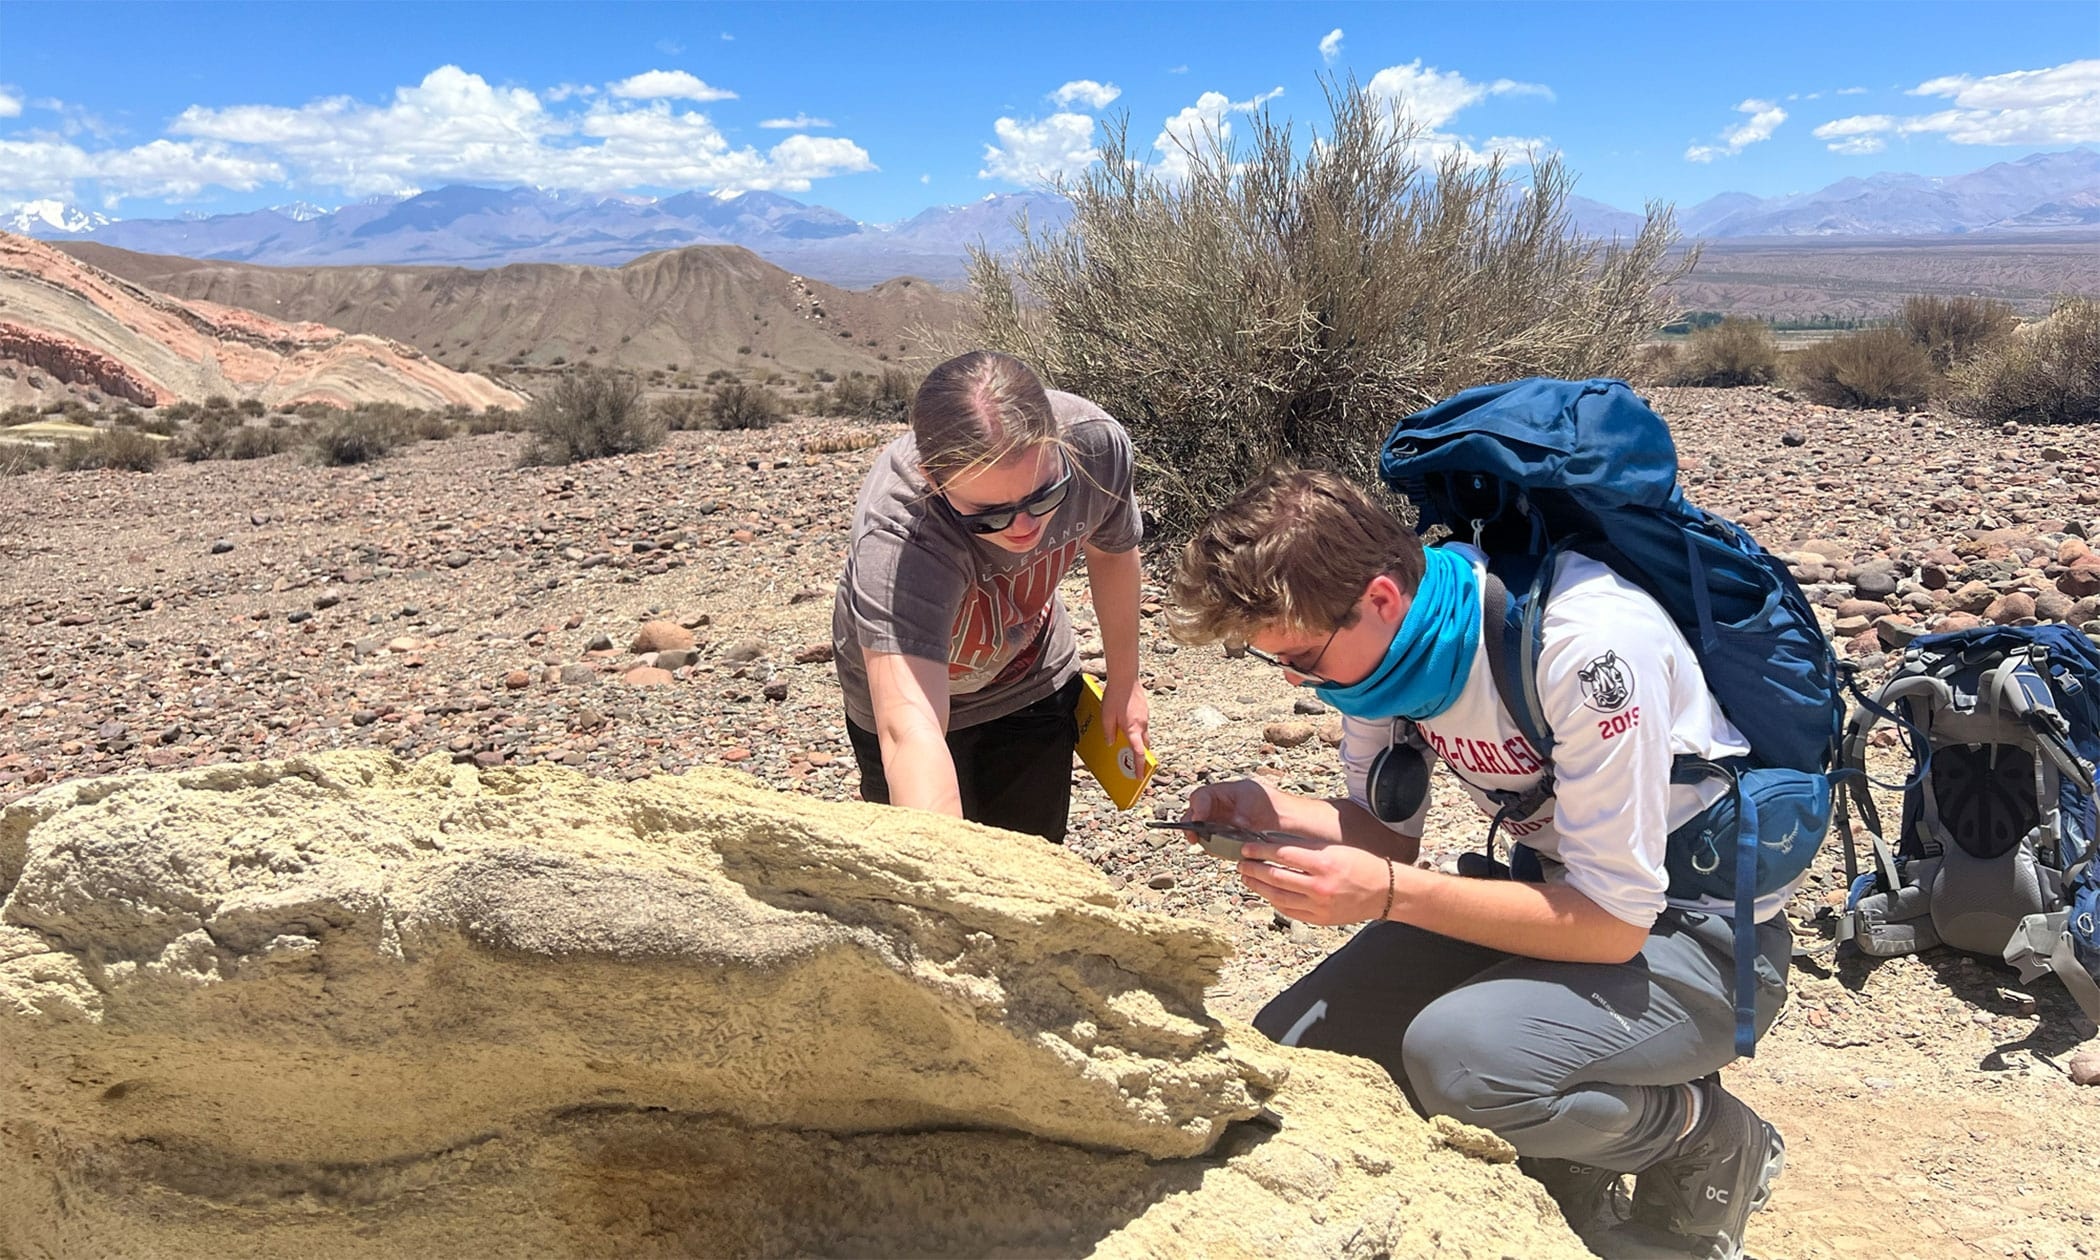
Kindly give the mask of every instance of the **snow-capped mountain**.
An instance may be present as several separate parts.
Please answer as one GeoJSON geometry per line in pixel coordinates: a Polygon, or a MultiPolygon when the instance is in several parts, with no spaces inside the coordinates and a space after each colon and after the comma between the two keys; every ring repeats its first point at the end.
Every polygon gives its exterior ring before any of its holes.
{"type": "Polygon", "coordinates": [[[44,237],[81,235],[112,223],[110,217],[54,199],[44,199],[21,203],[12,210],[5,221],[8,230],[18,234],[44,237]]]}

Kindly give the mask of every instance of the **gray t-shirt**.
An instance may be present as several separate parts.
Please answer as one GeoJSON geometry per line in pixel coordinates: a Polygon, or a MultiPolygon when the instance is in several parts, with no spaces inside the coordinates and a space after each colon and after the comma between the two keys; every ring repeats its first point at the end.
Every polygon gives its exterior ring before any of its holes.
{"type": "Polygon", "coordinates": [[[849,719],[867,730],[875,726],[862,653],[888,652],[949,663],[949,730],[964,729],[1011,713],[1056,691],[1077,669],[1075,637],[1056,590],[1086,544],[1106,552],[1127,552],[1141,541],[1141,521],[1133,489],[1131,444],[1122,426],[1098,407],[1075,395],[1050,390],[1048,397],[1063,433],[1072,469],[1071,488],[1030,552],[1015,554],[963,529],[920,472],[915,439],[908,432],[883,449],[861,486],[845,568],[837,589],[833,625],[835,657],[849,719]]]}

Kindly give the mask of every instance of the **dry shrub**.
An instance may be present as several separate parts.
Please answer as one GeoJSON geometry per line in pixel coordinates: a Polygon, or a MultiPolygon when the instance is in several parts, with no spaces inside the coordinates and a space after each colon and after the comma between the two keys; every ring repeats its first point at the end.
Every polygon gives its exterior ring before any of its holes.
{"type": "Polygon", "coordinates": [[[697,394],[677,393],[660,397],[653,404],[657,416],[669,431],[680,432],[714,427],[708,423],[708,400],[697,394]]]}
{"type": "Polygon", "coordinates": [[[1897,325],[1928,353],[1933,369],[1944,373],[1955,364],[2004,339],[2019,322],[2012,305],[2000,300],[1966,296],[1944,297],[1921,295],[1906,298],[1897,325]]]}
{"type": "Polygon", "coordinates": [[[1674,382],[1679,369],[1681,355],[1677,345],[1669,342],[1648,342],[1635,347],[1627,380],[1640,385],[1664,385],[1674,382]]]}
{"type": "Polygon", "coordinates": [[[1791,358],[1789,369],[1796,386],[1810,400],[1823,405],[1851,409],[1892,408],[1907,410],[1924,403],[1938,382],[1931,355],[1904,327],[1886,326],[1843,335],[1803,348],[1791,358]]]}
{"type": "Polygon", "coordinates": [[[468,418],[465,423],[466,432],[473,435],[522,432],[527,428],[524,410],[490,404],[481,411],[468,418]]]}
{"type": "Polygon", "coordinates": [[[1689,386],[1734,387],[1768,384],[1777,378],[1779,370],[1779,350],[1769,327],[1759,320],[1728,318],[1693,332],[1686,342],[1672,384],[1689,386]]]}
{"type": "Polygon", "coordinates": [[[225,438],[218,457],[229,460],[247,460],[267,457],[291,450],[299,436],[291,430],[280,427],[242,425],[232,429],[225,438]]]}
{"type": "Polygon", "coordinates": [[[406,435],[400,418],[386,410],[360,409],[311,425],[308,430],[308,444],[316,461],[324,466],[337,467],[360,465],[383,457],[402,444],[406,435]]]}
{"type": "Polygon", "coordinates": [[[1632,243],[1591,241],[1573,232],[1567,209],[1572,178],[1557,157],[1538,162],[1526,189],[1498,163],[1475,167],[1456,154],[1429,170],[1413,156],[1425,132],[1349,84],[1329,83],[1330,126],[1311,146],[1295,142],[1289,123],[1257,112],[1246,148],[1221,140],[1187,152],[1187,177],[1165,177],[1122,123],[1110,126],[1099,161],[1068,192],[1074,212],[1064,229],[1026,237],[1012,263],[978,251],[969,268],[977,315],[947,348],[981,345],[1020,355],[1056,387],[1091,397],[1131,428],[1149,503],[1169,535],[1190,528],[1259,469],[1282,459],[1325,462],[1370,482],[1378,445],[1398,417],[1465,386],[1537,373],[1577,377],[1623,372],[1633,349],[1669,313],[1655,290],[1690,264],[1666,259],[1675,234],[1667,211],[1654,211],[1632,243]]]}
{"type": "Polygon", "coordinates": [[[0,442],[0,476],[16,476],[51,467],[54,462],[54,453],[49,446],[38,443],[18,441],[0,442]]]}
{"type": "Polygon", "coordinates": [[[707,406],[708,427],[725,430],[768,429],[785,417],[786,409],[783,400],[768,387],[740,383],[728,383],[717,387],[707,406]]]}
{"type": "Polygon", "coordinates": [[[94,437],[64,442],[55,450],[55,463],[62,471],[114,469],[138,472],[152,472],[160,467],[166,455],[162,441],[130,429],[118,428],[99,432],[94,437]]]}
{"type": "Polygon", "coordinates": [[[1954,388],[1953,405],[1957,411],[1991,422],[2087,423],[2100,421],[2100,302],[2083,297],[2060,300],[2051,317],[2027,327],[1955,367],[1951,375],[1954,388]]]}
{"type": "Polygon", "coordinates": [[[527,413],[527,425],[534,438],[522,457],[525,464],[562,464],[653,449],[662,443],[666,428],[654,411],[643,403],[640,383],[632,374],[602,369],[584,369],[559,376],[547,393],[533,402],[527,413]]]}

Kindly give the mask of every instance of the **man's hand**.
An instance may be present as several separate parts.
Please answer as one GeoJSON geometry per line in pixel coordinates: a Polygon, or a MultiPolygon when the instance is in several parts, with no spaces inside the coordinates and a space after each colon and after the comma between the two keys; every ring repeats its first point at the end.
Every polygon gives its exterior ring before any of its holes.
{"type": "Polygon", "coordinates": [[[1102,703],[1102,718],[1113,738],[1120,736],[1133,749],[1141,766],[1148,746],[1149,714],[1149,697],[1133,678],[1115,677],[1106,682],[1102,703]]]}
{"type": "Polygon", "coordinates": [[[1386,857],[1344,844],[1310,841],[1286,844],[1250,843],[1244,846],[1239,872],[1244,882],[1287,918],[1318,925],[1347,925],[1378,918],[1389,903],[1390,882],[1399,874],[1386,857]]]}
{"type": "Polygon", "coordinates": [[[1300,799],[1271,786],[1258,778],[1246,778],[1220,783],[1204,784],[1192,793],[1185,817],[1192,820],[1224,823],[1252,830],[1295,830],[1285,825],[1284,818],[1292,803],[1300,799]]]}

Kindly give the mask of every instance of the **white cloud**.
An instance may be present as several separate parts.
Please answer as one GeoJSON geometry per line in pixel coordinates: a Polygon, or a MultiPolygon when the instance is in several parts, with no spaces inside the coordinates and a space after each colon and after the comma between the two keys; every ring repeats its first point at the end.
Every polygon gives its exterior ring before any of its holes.
{"type": "Polygon", "coordinates": [[[1324,61],[1330,64],[1334,63],[1340,55],[1343,41],[1343,29],[1336,28],[1319,40],[1318,49],[1324,61]]]}
{"type": "Polygon", "coordinates": [[[923,173],[919,178],[919,182],[923,185],[929,185],[931,181],[930,173],[923,173]]]}
{"type": "Polygon", "coordinates": [[[559,103],[575,98],[590,98],[598,93],[599,89],[594,86],[563,83],[546,90],[544,96],[548,102],[559,103]]]}
{"type": "Polygon", "coordinates": [[[651,70],[611,84],[605,89],[613,95],[630,99],[681,99],[706,102],[738,98],[736,92],[714,87],[685,71],[651,70]]]}
{"type": "Polygon", "coordinates": [[[810,116],[805,113],[798,112],[793,118],[776,118],[763,120],[758,124],[761,128],[772,129],[791,129],[828,128],[835,125],[829,120],[810,116]]]}
{"type": "Polygon", "coordinates": [[[1882,152],[1886,147],[1886,142],[1880,136],[1856,136],[1835,141],[1826,146],[1829,151],[1848,156],[1863,156],[1882,152]]]}
{"type": "Polygon", "coordinates": [[[1366,97],[1404,115],[1420,132],[1410,150],[1417,162],[1434,163],[1456,154],[1469,164],[1478,165],[1500,156],[1504,161],[1527,161],[1529,154],[1552,147],[1544,138],[1495,137],[1476,149],[1468,139],[1443,129],[1459,112],[1492,96],[1538,96],[1550,101],[1555,96],[1548,86],[1503,78],[1484,83],[1467,80],[1461,73],[1426,67],[1419,60],[1381,70],[1363,87],[1366,97]]]}
{"type": "MultiPolygon", "coordinates": [[[[69,143],[14,141],[0,153],[0,199],[52,196],[84,200],[75,184],[94,183],[102,196],[187,198],[213,186],[242,190],[280,182],[356,196],[405,193],[450,182],[521,184],[593,190],[695,187],[730,193],[758,189],[803,192],[817,179],[876,168],[866,151],[849,139],[790,136],[769,149],[733,147],[706,115],[658,97],[645,104],[600,96],[581,109],[547,108],[591,93],[568,84],[540,96],[525,88],[499,88],[456,66],[443,66],[379,104],[335,96],[296,106],[188,107],[168,127],[171,138],[136,147],[86,150],[69,143]]],[[[700,80],[682,76],[641,84],[642,91],[693,90],[700,80]]]]}
{"type": "Polygon", "coordinates": [[[656,40],[653,46],[660,52],[670,56],[676,56],[682,54],[685,50],[684,43],[667,37],[656,40]]]}
{"type": "Polygon", "coordinates": [[[721,40],[727,42],[733,42],[737,37],[733,34],[728,32],[723,32],[719,35],[721,40]]]}
{"type": "Polygon", "coordinates": [[[1189,72],[1189,65],[1183,64],[1168,68],[1167,73],[1177,75],[1185,74],[1189,72]]]}
{"type": "Polygon", "coordinates": [[[1062,107],[1070,107],[1076,102],[1082,102],[1092,109],[1098,110],[1104,108],[1121,95],[1121,89],[1113,84],[1105,84],[1089,79],[1069,81],[1049,95],[1052,101],[1062,107]]]}
{"type": "Polygon", "coordinates": [[[1208,91],[1201,94],[1196,102],[1164,120],[1163,128],[1152,144],[1160,155],[1158,166],[1160,173],[1173,180],[1187,178],[1193,155],[1202,155],[1215,145],[1223,146],[1231,136],[1231,125],[1227,116],[1232,113],[1252,113],[1268,101],[1284,94],[1281,86],[1236,103],[1223,93],[1208,91]]]}
{"type": "Polygon", "coordinates": [[[998,143],[986,145],[978,177],[1026,185],[1047,185],[1075,177],[1100,156],[1093,146],[1095,119],[1083,114],[1060,112],[1041,120],[1020,121],[1002,116],[993,123],[998,143]]]}
{"type": "Polygon", "coordinates": [[[1743,101],[1736,107],[1737,111],[1751,116],[1745,121],[1723,131],[1719,145],[1692,145],[1684,153],[1686,160],[1704,163],[1726,156],[1734,156],[1750,145],[1769,139],[1788,116],[1785,110],[1772,101],[1751,98],[1743,101]]]}
{"type": "Polygon", "coordinates": [[[160,140],[130,148],[89,153],[70,143],[56,140],[0,141],[0,201],[19,201],[47,197],[77,201],[76,185],[86,180],[100,181],[107,201],[112,197],[188,198],[211,185],[244,191],[283,179],[285,173],[275,163],[238,156],[214,145],[203,146],[160,140]]]}
{"type": "Polygon", "coordinates": [[[1861,87],[1847,87],[1836,90],[1835,95],[1843,96],[1858,95],[1862,95],[1867,93],[1868,89],[1861,87]]]}
{"type": "Polygon", "coordinates": [[[1888,137],[1935,133],[1956,144],[2032,146],[2100,142],[2100,59],[2086,59],[2047,68],[1984,76],[1954,75],[1931,79],[1909,90],[1908,95],[1950,98],[1954,107],[1922,115],[1896,116],[1877,114],[1839,119],[1815,129],[1816,136],[1837,141],[1828,146],[1835,152],[1852,154],[1880,152],[1888,137]]]}
{"type": "Polygon", "coordinates": [[[19,116],[23,110],[22,101],[16,96],[4,89],[0,89],[0,118],[19,116]]]}

